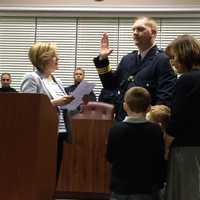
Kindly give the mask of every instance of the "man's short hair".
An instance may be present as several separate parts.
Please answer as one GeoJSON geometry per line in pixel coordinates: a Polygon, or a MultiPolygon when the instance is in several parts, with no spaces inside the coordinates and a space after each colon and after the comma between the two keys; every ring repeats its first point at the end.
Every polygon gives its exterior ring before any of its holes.
{"type": "Polygon", "coordinates": [[[6,72],[7,73],[2,73],[1,76],[1,80],[3,76],[6,75],[8,75],[11,79],[11,74],[6,72]]]}
{"type": "Polygon", "coordinates": [[[145,88],[141,87],[133,87],[129,89],[128,89],[126,93],[125,94],[124,100],[127,105],[128,105],[129,109],[133,112],[139,113],[142,112],[146,112],[151,103],[151,98],[149,93],[145,88]]]}
{"type": "Polygon", "coordinates": [[[74,73],[78,70],[82,71],[84,76],[85,74],[85,70],[84,69],[80,67],[76,67],[74,70],[74,73]]]}
{"type": "Polygon", "coordinates": [[[152,18],[147,17],[143,16],[141,17],[137,17],[135,20],[135,22],[139,20],[144,20],[145,21],[145,25],[149,27],[156,32],[154,33],[157,33],[157,25],[156,21],[152,18]]]}

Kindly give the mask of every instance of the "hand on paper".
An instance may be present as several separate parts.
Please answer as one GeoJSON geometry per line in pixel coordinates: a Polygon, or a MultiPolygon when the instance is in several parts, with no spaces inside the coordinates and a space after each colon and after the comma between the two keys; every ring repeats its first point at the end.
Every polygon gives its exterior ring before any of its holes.
{"type": "Polygon", "coordinates": [[[54,106],[60,106],[65,105],[71,102],[74,98],[72,95],[64,95],[66,96],[62,96],[58,98],[51,100],[51,101],[54,106]]]}

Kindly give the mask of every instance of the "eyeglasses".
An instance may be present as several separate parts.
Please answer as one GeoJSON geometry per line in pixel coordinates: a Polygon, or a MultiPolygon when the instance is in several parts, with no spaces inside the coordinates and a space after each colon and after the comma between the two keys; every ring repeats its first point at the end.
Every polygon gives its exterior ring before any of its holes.
{"type": "Polygon", "coordinates": [[[10,81],[10,79],[2,79],[2,81],[10,81]]]}

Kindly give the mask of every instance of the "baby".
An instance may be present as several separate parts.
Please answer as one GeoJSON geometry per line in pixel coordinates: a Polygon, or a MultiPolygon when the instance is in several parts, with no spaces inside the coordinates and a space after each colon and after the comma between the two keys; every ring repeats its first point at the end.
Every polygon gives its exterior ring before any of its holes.
{"type": "Polygon", "coordinates": [[[159,124],[161,127],[163,131],[163,133],[165,133],[165,129],[168,123],[171,113],[171,111],[169,107],[165,105],[154,105],[156,106],[151,106],[151,110],[147,113],[146,118],[146,119],[159,124]]]}

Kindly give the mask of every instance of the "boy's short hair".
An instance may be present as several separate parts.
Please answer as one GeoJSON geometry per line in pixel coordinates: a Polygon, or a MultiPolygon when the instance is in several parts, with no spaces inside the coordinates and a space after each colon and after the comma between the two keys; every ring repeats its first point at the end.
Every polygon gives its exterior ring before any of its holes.
{"type": "Polygon", "coordinates": [[[125,94],[124,100],[127,105],[128,105],[129,109],[133,112],[139,113],[142,112],[146,112],[151,103],[151,98],[149,93],[145,88],[141,87],[133,87],[129,89],[128,89],[126,93],[125,94]]]}
{"type": "Polygon", "coordinates": [[[165,105],[154,105],[156,106],[152,106],[150,112],[148,114],[147,119],[151,121],[156,123],[160,123],[162,128],[165,129],[169,121],[171,113],[171,111],[169,107],[165,105]]]}

